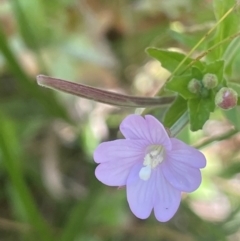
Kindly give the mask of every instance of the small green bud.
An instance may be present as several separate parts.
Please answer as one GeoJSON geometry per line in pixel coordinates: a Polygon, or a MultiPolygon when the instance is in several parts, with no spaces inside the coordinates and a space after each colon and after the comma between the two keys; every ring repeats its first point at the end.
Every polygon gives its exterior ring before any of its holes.
{"type": "Polygon", "coordinates": [[[218,84],[218,79],[216,75],[214,74],[208,73],[204,75],[203,78],[202,83],[203,81],[203,86],[207,89],[211,89],[215,88],[218,84]]]}
{"type": "Polygon", "coordinates": [[[216,106],[217,106],[225,110],[228,110],[233,108],[237,105],[238,97],[237,92],[231,88],[223,87],[218,92],[215,97],[215,102],[216,106]]]}
{"type": "Polygon", "coordinates": [[[202,86],[201,82],[198,80],[194,78],[188,83],[188,89],[190,92],[195,94],[200,93],[202,86]]]}

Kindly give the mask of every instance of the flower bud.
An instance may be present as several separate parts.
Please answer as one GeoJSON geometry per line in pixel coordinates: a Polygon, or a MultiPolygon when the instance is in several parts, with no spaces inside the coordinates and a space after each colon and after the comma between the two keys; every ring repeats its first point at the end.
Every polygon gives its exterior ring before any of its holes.
{"type": "Polygon", "coordinates": [[[194,78],[189,82],[188,87],[188,89],[190,92],[195,94],[200,93],[202,86],[201,82],[198,80],[194,78]]]}
{"type": "Polygon", "coordinates": [[[217,106],[223,109],[228,110],[233,108],[237,105],[238,97],[237,92],[231,88],[223,87],[218,92],[215,97],[215,102],[216,106],[217,106]]]}
{"type": "Polygon", "coordinates": [[[202,79],[203,84],[206,89],[211,89],[215,88],[218,84],[218,79],[216,75],[214,74],[208,73],[203,76],[203,81],[202,79]]]}

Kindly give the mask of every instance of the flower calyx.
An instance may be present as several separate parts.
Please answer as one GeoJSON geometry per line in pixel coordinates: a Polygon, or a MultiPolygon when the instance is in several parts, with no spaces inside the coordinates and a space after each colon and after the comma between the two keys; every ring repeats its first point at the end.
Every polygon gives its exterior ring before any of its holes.
{"type": "Polygon", "coordinates": [[[204,75],[203,78],[202,82],[204,87],[207,89],[210,89],[208,90],[215,88],[218,84],[218,79],[216,75],[214,74],[208,73],[204,75]]]}

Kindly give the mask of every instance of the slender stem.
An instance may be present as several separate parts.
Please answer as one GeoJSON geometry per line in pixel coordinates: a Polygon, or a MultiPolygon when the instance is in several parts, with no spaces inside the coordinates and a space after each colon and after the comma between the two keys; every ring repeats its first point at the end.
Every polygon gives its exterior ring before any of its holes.
{"type": "Polygon", "coordinates": [[[225,43],[228,41],[233,40],[233,39],[238,37],[240,36],[240,32],[239,32],[235,34],[234,34],[223,40],[214,45],[210,48],[195,58],[186,68],[183,72],[184,72],[190,67],[198,60],[199,60],[208,54],[216,48],[225,43]]]}
{"type": "Polygon", "coordinates": [[[235,8],[237,6],[237,2],[233,7],[228,10],[218,21],[206,34],[202,37],[199,41],[191,50],[186,56],[179,64],[176,68],[171,75],[172,76],[177,72],[182,65],[193,53],[203,42],[217,27],[235,8]]]}
{"type": "Polygon", "coordinates": [[[229,138],[238,133],[238,130],[232,130],[228,132],[216,137],[209,138],[206,140],[200,143],[194,144],[196,145],[193,145],[195,148],[200,149],[212,143],[213,142],[217,141],[221,141],[229,138]]]}
{"type": "Polygon", "coordinates": [[[189,120],[188,114],[187,110],[172,126],[170,129],[171,137],[175,137],[187,124],[189,120]]]}

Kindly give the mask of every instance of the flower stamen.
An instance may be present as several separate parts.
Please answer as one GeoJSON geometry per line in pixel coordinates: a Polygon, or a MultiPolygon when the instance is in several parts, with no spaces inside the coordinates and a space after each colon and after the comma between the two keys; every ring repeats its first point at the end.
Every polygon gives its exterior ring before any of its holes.
{"type": "Polygon", "coordinates": [[[153,145],[148,148],[148,149],[144,159],[143,166],[140,171],[139,174],[140,179],[145,180],[145,181],[149,179],[151,175],[152,169],[156,168],[160,163],[162,163],[165,157],[165,149],[163,146],[159,145],[153,145]]]}

